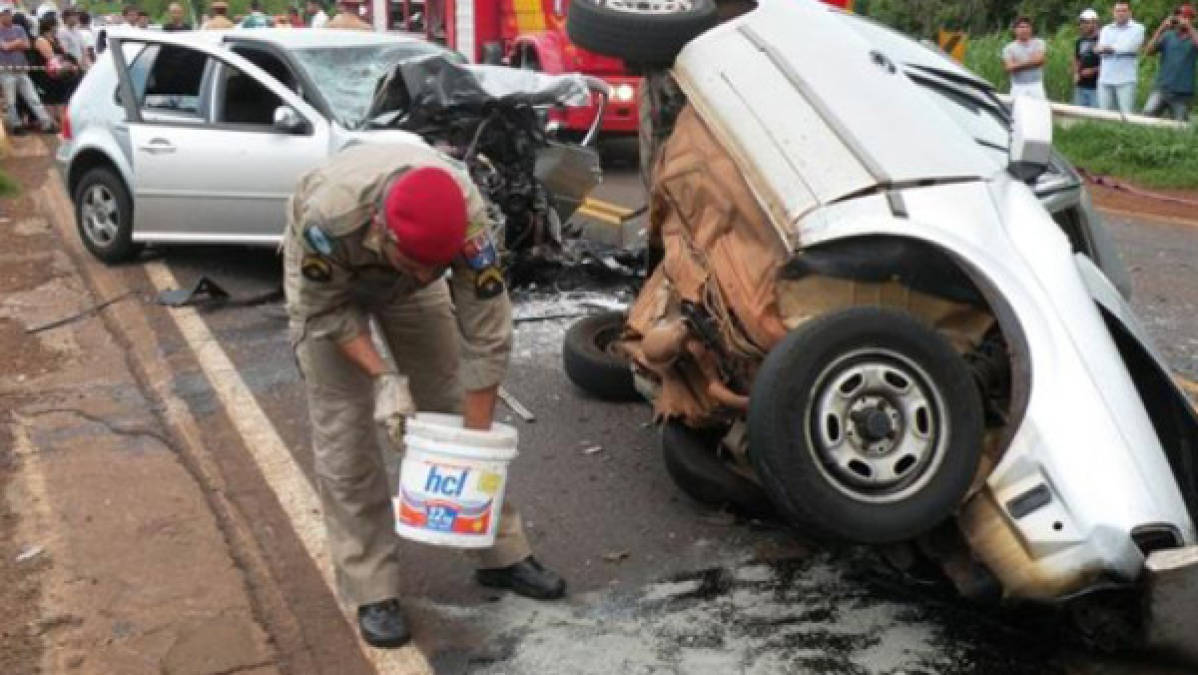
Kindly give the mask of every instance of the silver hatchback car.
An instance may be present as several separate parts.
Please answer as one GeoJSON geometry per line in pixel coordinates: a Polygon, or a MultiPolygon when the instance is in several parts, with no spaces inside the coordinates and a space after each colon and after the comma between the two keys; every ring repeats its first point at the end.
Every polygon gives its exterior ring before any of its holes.
{"type": "Polygon", "coordinates": [[[110,47],[84,79],[70,105],[56,162],[75,206],[79,232],[88,250],[107,264],[130,258],[143,243],[211,243],[271,245],[280,241],[284,229],[285,203],[300,176],[351,143],[422,144],[420,137],[401,130],[368,128],[366,118],[378,79],[400,61],[436,54],[458,55],[433,44],[400,35],[331,30],[312,31],[272,30],[172,33],[114,29],[109,34],[110,47]]]}

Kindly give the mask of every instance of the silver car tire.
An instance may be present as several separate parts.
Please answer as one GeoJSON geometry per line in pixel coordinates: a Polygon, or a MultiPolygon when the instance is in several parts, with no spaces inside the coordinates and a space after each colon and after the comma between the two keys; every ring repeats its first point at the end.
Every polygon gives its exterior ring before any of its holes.
{"type": "Polygon", "coordinates": [[[81,238],[86,248],[97,258],[108,265],[126,261],[134,257],[139,248],[132,240],[133,203],[124,182],[109,168],[100,167],[89,170],[78,183],[74,197],[77,226],[81,238]]]}
{"type": "Polygon", "coordinates": [[[942,523],[961,504],[973,480],[982,454],[984,417],[980,393],[964,360],[944,337],[908,313],[888,309],[864,307],[833,312],[806,322],[775,346],[762,364],[752,388],[749,415],[749,451],[756,473],[779,510],[798,528],[816,536],[861,543],[887,543],[911,539],[942,523]]]}

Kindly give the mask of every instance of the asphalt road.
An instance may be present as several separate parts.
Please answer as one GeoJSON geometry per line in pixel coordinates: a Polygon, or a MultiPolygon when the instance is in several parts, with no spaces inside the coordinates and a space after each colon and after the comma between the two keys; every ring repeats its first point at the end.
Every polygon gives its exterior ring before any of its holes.
{"type": "MultiPolygon", "coordinates": [[[[580,290],[564,295],[538,289],[518,294],[516,344],[507,387],[539,420],[526,424],[505,408],[499,417],[520,429],[520,454],[514,466],[508,495],[521,506],[538,557],[569,578],[571,600],[543,605],[487,591],[471,583],[471,559],[447,550],[404,543],[404,599],[415,620],[417,642],[439,672],[533,673],[538,672],[1041,672],[1065,669],[1083,672],[1116,672],[1088,656],[1078,656],[1054,613],[1009,615],[963,605],[942,588],[909,583],[889,572],[868,550],[824,551],[769,523],[745,522],[695,505],[674,488],[661,463],[648,405],[615,405],[591,399],[567,382],[560,365],[560,340],[571,320],[536,317],[586,313],[588,301],[619,298],[616,290],[580,290]]],[[[228,419],[240,411],[224,409],[164,311],[153,314],[164,358],[176,373],[172,386],[216,444],[226,440],[220,461],[241,508],[258,515],[257,533],[275,553],[272,562],[295,598],[308,629],[317,634],[327,626],[330,597],[309,569],[270,490],[229,429],[228,419]]],[[[1194,274],[1198,237],[1184,227],[1117,221],[1111,223],[1134,278],[1136,306],[1177,371],[1198,377],[1198,278],[1194,274]]],[[[278,304],[204,312],[204,320],[309,481],[312,467],[306,405],[278,304]]],[[[241,298],[272,290],[280,276],[279,260],[271,250],[178,247],[157,253],[184,287],[207,275],[241,298]]],[[[622,148],[609,161],[608,178],[595,196],[632,209],[645,202],[635,169],[622,148]]],[[[122,271],[131,286],[147,286],[137,266],[122,271]]]]}

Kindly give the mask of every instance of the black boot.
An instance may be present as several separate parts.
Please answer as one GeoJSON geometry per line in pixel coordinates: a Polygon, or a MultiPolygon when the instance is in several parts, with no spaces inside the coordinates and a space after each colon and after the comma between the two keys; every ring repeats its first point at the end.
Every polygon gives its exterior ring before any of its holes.
{"type": "Polygon", "coordinates": [[[390,599],[379,602],[363,605],[358,608],[358,620],[361,638],[375,648],[398,648],[408,643],[411,637],[397,599],[390,599]]]}
{"type": "Polygon", "coordinates": [[[541,565],[534,557],[530,556],[508,567],[496,569],[480,569],[476,571],[476,580],[484,586],[509,589],[520,595],[539,600],[549,600],[563,597],[566,589],[566,581],[557,574],[541,565]]]}

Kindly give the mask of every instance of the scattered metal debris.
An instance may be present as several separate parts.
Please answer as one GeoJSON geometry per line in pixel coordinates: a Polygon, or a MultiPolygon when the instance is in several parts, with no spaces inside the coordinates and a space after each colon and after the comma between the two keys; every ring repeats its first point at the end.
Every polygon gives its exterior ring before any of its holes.
{"type": "Polygon", "coordinates": [[[41,555],[44,551],[44,547],[39,545],[27,545],[19,552],[14,561],[18,564],[30,561],[41,555]]]}
{"type": "Polygon", "coordinates": [[[535,415],[509,392],[501,386],[498,391],[498,395],[505,405],[526,422],[531,423],[536,421],[535,415]]]}
{"type": "Polygon", "coordinates": [[[163,291],[155,298],[158,304],[173,307],[195,306],[205,308],[218,306],[225,307],[250,307],[275,302],[283,299],[284,295],[281,285],[269,291],[242,298],[233,298],[228,291],[207,276],[201,276],[190,290],[182,289],[163,291]]]}

